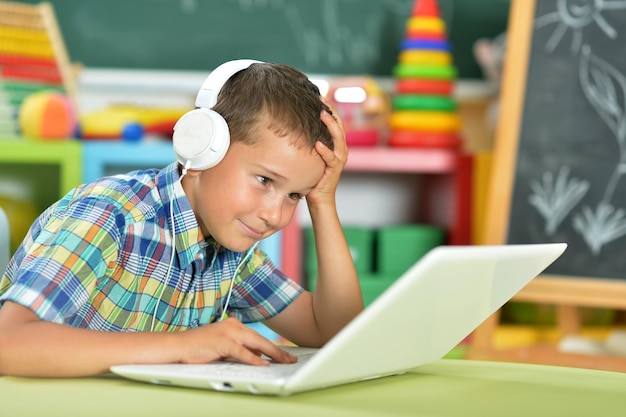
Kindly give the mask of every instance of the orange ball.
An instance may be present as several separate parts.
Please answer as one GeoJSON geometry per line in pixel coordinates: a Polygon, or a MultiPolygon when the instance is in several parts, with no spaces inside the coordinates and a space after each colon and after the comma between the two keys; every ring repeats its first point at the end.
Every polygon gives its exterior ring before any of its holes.
{"type": "Polygon", "coordinates": [[[68,96],[59,92],[51,91],[41,91],[27,96],[20,106],[18,123],[21,130],[21,134],[27,137],[49,139],[67,139],[75,136],[77,125],[77,116],[75,107],[68,96]]]}

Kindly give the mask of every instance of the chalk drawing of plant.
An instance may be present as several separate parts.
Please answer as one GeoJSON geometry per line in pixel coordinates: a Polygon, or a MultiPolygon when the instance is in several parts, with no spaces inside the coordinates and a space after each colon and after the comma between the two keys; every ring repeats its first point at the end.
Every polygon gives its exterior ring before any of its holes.
{"type": "Polygon", "coordinates": [[[576,231],[580,233],[594,254],[598,254],[604,245],[626,234],[626,221],[623,209],[616,209],[611,203],[620,179],[626,172],[626,77],[609,63],[592,54],[591,49],[587,44],[581,48],[579,75],[580,83],[586,98],[609,128],[616,140],[618,151],[618,161],[608,181],[602,198],[599,202],[595,212],[589,207],[584,208],[582,214],[577,214],[574,219],[573,226],[576,231]]]}
{"type": "Polygon", "coordinates": [[[559,170],[556,180],[552,172],[545,172],[542,176],[542,182],[532,180],[529,184],[534,193],[529,196],[529,203],[534,206],[546,221],[544,229],[547,235],[552,236],[562,222],[586,194],[589,188],[589,182],[573,178],[569,179],[569,167],[563,166],[559,170]]]}
{"type": "Polygon", "coordinates": [[[583,237],[585,241],[595,255],[600,253],[602,246],[622,236],[626,235],[626,212],[622,209],[616,209],[610,204],[601,201],[598,205],[595,212],[588,206],[583,207],[582,213],[577,213],[574,217],[573,226],[583,237]]]}
{"type": "Polygon", "coordinates": [[[626,79],[622,73],[607,62],[592,54],[589,45],[584,45],[581,50],[579,76],[582,89],[589,102],[595,109],[610,129],[615,137],[619,146],[620,154],[624,154],[626,137],[626,115],[625,111],[626,91],[626,79]]]}

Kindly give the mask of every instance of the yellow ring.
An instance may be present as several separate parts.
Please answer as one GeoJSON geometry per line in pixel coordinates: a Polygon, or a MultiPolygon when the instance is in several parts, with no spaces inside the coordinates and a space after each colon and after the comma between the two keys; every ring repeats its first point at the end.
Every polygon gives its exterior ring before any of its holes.
{"type": "Polygon", "coordinates": [[[403,64],[416,65],[422,64],[437,65],[448,65],[452,64],[452,57],[449,52],[441,51],[413,50],[406,50],[399,53],[398,61],[403,64]]]}
{"type": "Polygon", "coordinates": [[[396,111],[391,114],[390,119],[390,128],[393,130],[404,130],[440,132],[451,132],[458,131],[461,125],[460,118],[456,113],[431,111],[396,111]]]}
{"type": "Polygon", "coordinates": [[[439,18],[425,17],[411,17],[407,22],[407,31],[427,31],[440,34],[445,34],[446,30],[446,25],[444,21],[439,18]]]}

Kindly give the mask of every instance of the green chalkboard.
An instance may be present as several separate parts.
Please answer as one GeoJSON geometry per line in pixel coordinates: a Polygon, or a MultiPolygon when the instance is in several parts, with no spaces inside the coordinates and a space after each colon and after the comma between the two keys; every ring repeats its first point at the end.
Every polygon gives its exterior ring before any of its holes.
{"type": "MultiPolygon", "coordinates": [[[[406,21],[411,15],[413,0],[51,0],[72,61],[79,62],[88,67],[111,68],[191,70],[209,70],[229,59],[244,57],[291,64],[311,74],[365,74],[389,76],[397,59],[399,44],[404,35],[406,21]]],[[[493,37],[506,29],[509,0],[439,0],[441,14],[448,27],[449,39],[453,46],[453,56],[461,78],[481,78],[482,74],[473,57],[471,44],[480,37],[493,37]]]]}
{"type": "Polygon", "coordinates": [[[626,248],[626,182],[624,166],[626,159],[626,108],[624,101],[626,90],[626,57],[623,52],[626,38],[626,5],[623,1],[611,6],[598,3],[583,9],[559,7],[558,3],[550,0],[536,0],[532,25],[525,93],[515,166],[508,237],[508,243],[521,243],[555,241],[568,243],[567,252],[548,269],[548,274],[626,280],[626,259],[623,255],[626,248]]]}

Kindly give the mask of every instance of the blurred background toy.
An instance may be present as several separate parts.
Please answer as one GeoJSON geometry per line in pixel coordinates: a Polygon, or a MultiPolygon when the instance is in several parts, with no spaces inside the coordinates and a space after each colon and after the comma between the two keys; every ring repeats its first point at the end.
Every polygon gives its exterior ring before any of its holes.
{"type": "Polygon", "coordinates": [[[391,131],[388,141],[389,146],[400,147],[438,147],[455,148],[461,146],[462,142],[460,135],[461,123],[453,93],[457,72],[452,60],[451,47],[448,41],[445,22],[441,19],[437,0],[416,0],[411,17],[407,22],[405,38],[401,45],[397,64],[392,73],[396,79],[391,115],[389,121],[391,131]]]}
{"type": "Polygon", "coordinates": [[[341,77],[333,79],[329,83],[327,96],[343,120],[346,133],[346,139],[349,146],[374,146],[382,142],[382,138],[386,133],[390,108],[390,101],[388,96],[374,79],[370,77],[364,76],[360,77],[341,77]]]}
{"type": "Polygon", "coordinates": [[[32,223],[41,212],[40,208],[33,201],[33,197],[28,188],[20,180],[4,179],[0,179],[0,206],[4,211],[10,226],[9,235],[11,254],[15,251],[25,236],[32,223]]]}
{"type": "Polygon", "coordinates": [[[79,117],[80,131],[79,136],[83,139],[110,139],[139,140],[147,136],[160,136],[171,139],[173,128],[176,122],[188,109],[184,108],[172,108],[152,107],[133,105],[112,105],[103,109],[83,114],[79,117]]]}
{"type": "Polygon", "coordinates": [[[499,93],[504,63],[506,48],[506,33],[503,33],[492,39],[486,38],[477,39],[473,47],[473,51],[475,58],[481,69],[486,80],[495,87],[493,97],[486,114],[487,118],[487,125],[493,134],[496,128],[499,110],[499,93]]]}
{"type": "Polygon", "coordinates": [[[21,104],[19,111],[18,119],[19,127],[23,136],[34,138],[47,139],[68,139],[75,136],[77,125],[77,116],[75,107],[69,97],[65,94],[55,91],[40,91],[27,96],[21,104]]]}
{"type": "Polygon", "coordinates": [[[72,137],[75,131],[77,85],[76,78],[76,67],[70,62],[52,4],[48,2],[42,2],[36,5],[29,5],[18,2],[1,1],[0,7],[0,135],[4,138],[27,136],[46,139],[58,139],[72,137]],[[41,91],[42,95],[32,96],[41,91]]]}

